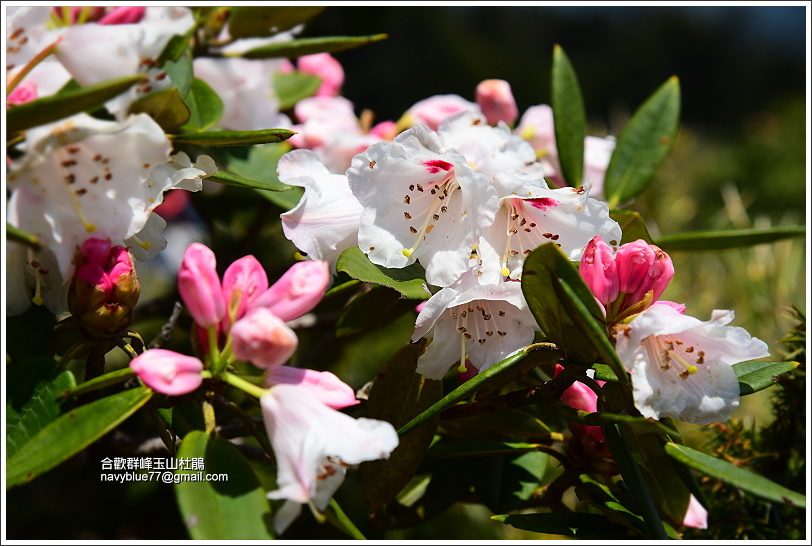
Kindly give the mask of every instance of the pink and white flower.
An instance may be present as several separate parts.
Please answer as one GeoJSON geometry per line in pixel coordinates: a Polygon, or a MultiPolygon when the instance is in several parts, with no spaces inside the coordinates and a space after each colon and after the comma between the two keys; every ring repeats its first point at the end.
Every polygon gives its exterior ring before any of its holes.
{"type": "Polygon", "coordinates": [[[752,336],[743,328],[727,326],[734,318],[733,310],[714,310],[709,321],[704,321],[682,314],[671,306],[656,303],[637,316],[618,334],[616,348],[619,357],[631,374],[635,406],[644,417],[656,419],[667,417],[703,425],[727,420],[739,404],[739,383],[731,365],[739,362],[769,356],[766,343],[752,336]]]}

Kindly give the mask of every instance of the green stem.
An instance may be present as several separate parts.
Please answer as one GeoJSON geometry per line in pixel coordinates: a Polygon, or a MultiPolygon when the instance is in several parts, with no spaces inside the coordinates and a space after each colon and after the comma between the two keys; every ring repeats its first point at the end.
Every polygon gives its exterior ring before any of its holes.
{"type": "Polygon", "coordinates": [[[366,538],[361,532],[353,523],[333,498],[331,498],[329,505],[330,511],[326,514],[328,519],[337,527],[341,529],[354,539],[359,540],[366,540],[366,538]],[[330,517],[334,515],[335,521],[330,517]]]}
{"type": "Polygon", "coordinates": [[[112,385],[123,382],[136,375],[130,367],[121,369],[99,376],[63,392],[59,397],[66,398],[77,396],[112,385]]]}
{"type": "Polygon", "coordinates": [[[17,86],[30,71],[44,59],[55,51],[57,44],[61,41],[61,37],[60,37],[36,55],[7,83],[6,92],[7,97],[17,86]]]}
{"type": "Polygon", "coordinates": [[[135,359],[139,354],[134,350],[130,344],[126,342],[121,338],[115,338],[115,342],[117,346],[123,350],[131,360],[135,359]]]}
{"type": "Polygon", "coordinates": [[[240,377],[228,372],[221,372],[217,377],[227,383],[259,399],[269,391],[268,389],[264,389],[257,386],[240,377]]]}

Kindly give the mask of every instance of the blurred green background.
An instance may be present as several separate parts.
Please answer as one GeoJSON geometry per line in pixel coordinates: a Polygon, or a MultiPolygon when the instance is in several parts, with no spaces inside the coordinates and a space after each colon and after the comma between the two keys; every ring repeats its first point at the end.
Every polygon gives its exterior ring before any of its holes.
{"type": "MultiPolygon", "coordinates": [[[[673,151],[652,185],[628,208],[641,212],[653,236],[688,231],[805,223],[807,212],[806,12],[804,7],[414,7],[410,6],[336,7],[329,7],[304,30],[303,36],[389,34],[389,40],[336,55],[347,72],[343,94],[355,104],[357,113],[370,108],[378,120],[397,119],[413,104],[432,95],[454,93],[473,101],[475,85],[484,79],[497,78],[510,81],[521,112],[530,106],[548,102],[553,44],[562,45],[579,76],[592,135],[617,134],[634,109],[668,77],[678,75],[682,90],[682,126],[673,151]]],[[[99,482],[99,460],[116,455],[122,439],[110,436],[29,485],[8,491],[6,509],[9,539],[187,539],[171,486],[157,483],[121,484],[99,482]]],[[[783,309],[792,305],[807,310],[806,239],[794,240],[719,253],[672,253],[677,274],[663,297],[688,304],[688,312],[706,321],[713,308],[736,310],[736,323],[768,343],[775,361],[785,348],[778,340],[796,323],[783,309]]],[[[274,280],[293,260],[294,247],[282,239],[278,216],[282,210],[244,190],[229,187],[216,196],[193,194],[193,202],[210,228],[220,264],[252,252],[261,260],[274,280]]],[[[414,316],[409,314],[361,338],[322,341],[302,333],[298,364],[333,371],[357,389],[362,386],[410,335],[414,316]]],[[[481,505],[457,503],[447,513],[414,529],[384,532],[362,528],[372,539],[516,539],[537,537],[487,519],[491,512],[481,505]]],[[[144,298],[135,327],[149,340],[168,316],[173,301],[144,298]]],[[[743,408],[734,416],[760,428],[771,425],[769,401],[775,388],[743,399],[743,408]]],[[[341,539],[345,536],[305,514],[288,532],[292,538],[341,539]]],[[[336,497],[357,524],[365,520],[358,482],[350,477],[336,497]]],[[[121,428],[137,439],[150,427],[148,416],[138,414],[121,428]]],[[[182,324],[170,347],[189,351],[182,324]]],[[[144,276],[145,285],[163,280],[144,276]]]]}

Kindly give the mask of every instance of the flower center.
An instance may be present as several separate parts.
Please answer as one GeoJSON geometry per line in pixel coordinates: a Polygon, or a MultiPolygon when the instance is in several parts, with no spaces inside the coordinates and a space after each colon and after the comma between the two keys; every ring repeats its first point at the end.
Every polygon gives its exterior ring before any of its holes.
{"type": "Polygon", "coordinates": [[[654,353],[655,358],[661,370],[666,370],[673,369],[682,379],[686,379],[691,375],[695,374],[699,370],[699,366],[705,364],[705,352],[697,349],[694,345],[687,346],[682,340],[672,335],[665,335],[663,336],[654,336],[650,347],[648,348],[650,353],[654,353]]]}
{"type": "Polygon", "coordinates": [[[465,364],[467,358],[466,343],[475,339],[479,345],[485,345],[495,333],[501,338],[508,334],[499,328],[497,323],[500,317],[506,317],[506,312],[496,306],[496,302],[488,300],[477,300],[450,308],[450,316],[456,323],[458,335],[460,333],[461,351],[460,364],[457,371],[464,374],[467,370],[465,364]]]}
{"type": "Polygon", "coordinates": [[[402,253],[405,257],[410,257],[426,237],[434,228],[436,224],[449,210],[448,204],[455,192],[460,186],[453,178],[453,167],[441,181],[430,183],[425,187],[420,184],[413,184],[409,186],[409,193],[404,196],[404,205],[416,204],[421,206],[404,210],[404,219],[420,221],[422,216],[422,223],[418,229],[413,225],[408,226],[410,231],[416,238],[414,244],[409,248],[403,248],[402,253]],[[427,206],[419,201],[431,198],[431,203],[427,206]],[[410,210],[419,212],[413,214],[410,210]]]}

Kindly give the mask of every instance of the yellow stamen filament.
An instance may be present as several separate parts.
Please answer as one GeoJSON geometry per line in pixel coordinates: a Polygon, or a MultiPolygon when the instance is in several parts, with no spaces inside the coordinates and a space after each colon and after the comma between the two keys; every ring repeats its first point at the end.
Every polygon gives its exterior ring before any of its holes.
{"type": "Polygon", "coordinates": [[[438,221],[433,217],[437,216],[436,212],[444,200],[449,201],[457,185],[450,185],[446,188],[442,188],[445,184],[436,186],[439,195],[444,195],[444,199],[435,198],[420,228],[416,232],[416,240],[412,247],[403,249],[402,253],[406,258],[410,257],[424,239],[426,233],[430,233],[435,224],[430,224],[431,220],[438,221]],[[448,193],[444,194],[445,189],[448,193]]]}
{"type": "Polygon", "coordinates": [[[133,236],[132,235],[131,240],[146,251],[148,251],[151,247],[151,242],[147,241],[144,241],[140,240],[137,236],[133,236]]]}

